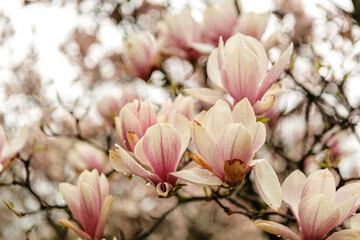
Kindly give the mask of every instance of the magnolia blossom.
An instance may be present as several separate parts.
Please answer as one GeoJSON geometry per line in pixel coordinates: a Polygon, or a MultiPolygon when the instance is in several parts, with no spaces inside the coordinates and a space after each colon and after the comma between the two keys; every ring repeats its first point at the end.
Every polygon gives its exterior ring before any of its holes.
{"type": "Polygon", "coordinates": [[[11,163],[13,159],[16,155],[25,145],[27,141],[28,137],[28,129],[26,126],[21,128],[14,138],[10,141],[7,141],[6,137],[5,132],[1,125],[0,126],[0,173],[6,169],[11,163]]]}
{"type": "Polygon", "coordinates": [[[189,120],[193,120],[195,112],[194,107],[194,103],[191,97],[189,96],[186,97],[180,94],[174,99],[172,103],[171,99],[167,99],[163,104],[161,108],[160,113],[162,113],[168,116],[170,116],[174,110],[178,113],[183,115],[184,116],[189,120]]]}
{"type": "MultiPolygon", "coordinates": [[[[224,89],[233,99],[234,104],[247,97],[253,107],[256,114],[264,113],[272,107],[275,99],[273,95],[265,95],[267,91],[280,76],[288,63],[290,59],[293,48],[292,43],[282,55],[268,73],[268,59],[264,48],[259,41],[254,38],[238,33],[227,40],[225,46],[220,38],[219,47],[211,52],[207,64],[207,73],[212,82],[217,86],[224,89]]],[[[185,90],[190,94],[202,101],[213,104],[219,99],[226,101],[223,95],[219,94],[217,91],[205,88],[196,88],[185,90]]]]}
{"type": "Polygon", "coordinates": [[[99,101],[97,105],[97,109],[103,119],[109,124],[113,122],[113,118],[119,114],[121,106],[119,101],[112,97],[106,96],[108,97],[104,97],[101,101],[99,101]]]}
{"type": "Polygon", "coordinates": [[[157,192],[160,196],[167,197],[169,193],[173,190],[177,183],[177,178],[170,174],[176,172],[178,164],[182,156],[188,145],[190,136],[183,138],[180,134],[174,127],[169,124],[157,124],[148,128],[144,136],[136,143],[133,154],[120,146],[116,149],[110,151],[110,161],[115,170],[125,173],[137,175],[147,180],[155,186],[157,192]]]}
{"type": "Polygon", "coordinates": [[[99,172],[103,172],[107,165],[107,155],[102,151],[93,147],[93,146],[87,143],[83,142],[76,142],[73,149],[71,149],[68,153],[68,158],[70,162],[74,167],[76,170],[80,172],[86,169],[91,170],[96,168],[99,172]]]}
{"type": "Polygon", "coordinates": [[[235,105],[232,112],[227,103],[220,100],[205,114],[204,113],[195,120],[190,123],[190,134],[198,153],[192,153],[188,155],[202,167],[184,170],[171,174],[177,177],[196,184],[205,185],[221,185],[225,183],[231,186],[237,186],[243,179],[246,173],[252,168],[254,168],[255,182],[260,194],[266,203],[274,209],[277,210],[281,203],[282,199],[281,189],[276,174],[268,162],[264,160],[253,160],[256,151],[258,151],[265,141],[266,136],[266,132],[264,124],[260,122],[256,122],[256,118],[252,108],[248,100],[244,99],[235,105]]]}
{"type": "MultiPolygon", "coordinates": [[[[301,171],[297,170],[290,174],[285,180],[282,186],[283,196],[284,200],[287,204],[295,217],[299,225],[300,237],[287,227],[277,223],[261,220],[255,221],[255,225],[261,229],[270,233],[282,236],[291,239],[314,240],[321,240],[334,228],[339,225],[352,214],[357,210],[360,205],[360,183],[351,183],[344,186],[336,191],[334,175],[328,170],[317,170],[310,174],[307,178],[301,171]]],[[[342,239],[340,238],[330,237],[329,239],[342,239]]]]}
{"type": "Polygon", "coordinates": [[[238,15],[236,7],[233,0],[224,0],[220,6],[209,5],[204,12],[203,29],[202,33],[204,41],[214,45],[218,44],[220,35],[226,41],[233,34],[233,30],[238,20],[238,15]]]}
{"type": "Polygon", "coordinates": [[[170,15],[166,15],[164,21],[160,23],[159,28],[164,41],[165,46],[164,53],[168,52],[172,54],[178,55],[181,57],[191,59],[196,59],[201,56],[200,52],[193,48],[200,42],[201,38],[201,28],[199,23],[193,18],[191,14],[190,9],[186,8],[178,15],[174,16],[170,15]]]}
{"type": "Polygon", "coordinates": [[[270,14],[267,12],[262,14],[258,14],[251,12],[245,12],[240,15],[237,23],[234,29],[234,33],[239,32],[248,36],[254,37],[255,38],[260,41],[266,29],[269,19],[270,14]]]}
{"type": "Polygon", "coordinates": [[[122,57],[124,62],[129,69],[128,70],[132,75],[146,80],[150,73],[153,66],[156,65],[159,59],[159,50],[158,46],[153,37],[149,34],[145,32],[134,32],[123,42],[123,52],[122,57]]]}
{"type": "Polygon", "coordinates": [[[99,175],[97,170],[89,171],[85,170],[80,175],[77,182],[77,187],[68,183],[60,183],[59,186],[64,199],[78,223],[82,226],[81,230],[75,222],[63,219],[58,221],[63,225],[72,229],[80,236],[88,240],[97,240],[101,239],[108,218],[110,214],[114,198],[109,193],[109,184],[104,174],[99,175]]]}

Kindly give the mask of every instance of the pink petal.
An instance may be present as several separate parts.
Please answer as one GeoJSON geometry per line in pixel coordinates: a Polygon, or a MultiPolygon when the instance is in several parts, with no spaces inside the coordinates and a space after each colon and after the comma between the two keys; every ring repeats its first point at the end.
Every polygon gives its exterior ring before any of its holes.
{"type": "Polygon", "coordinates": [[[114,203],[114,197],[110,195],[106,197],[103,203],[101,208],[101,212],[98,220],[95,233],[94,240],[100,240],[102,236],[108,219],[111,212],[113,201],[114,203]]]}
{"type": "Polygon", "coordinates": [[[190,135],[189,122],[187,118],[181,114],[179,114],[174,111],[173,112],[170,116],[168,122],[170,124],[176,129],[180,137],[181,141],[181,145],[180,154],[182,155],[188,147],[190,139],[190,135]]]}
{"type": "Polygon", "coordinates": [[[137,175],[146,179],[150,181],[155,185],[157,185],[162,180],[157,175],[147,170],[143,167],[135,160],[123,149],[120,146],[119,149],[111,150],[110,153],[110,161],[112,166],[116,171],[133,174],[137,175]]]}
{"type": "Polygon", "coordinates": [[[155,174],[157,174],[163,182],[167,182],[167,174],[171,172],[175,172],[180,159],[181,141],[180,137],[178,133],[171,125],[167,124],[156,124],[149,128],[144,136],[142,145],[144,153],[154,170],[155,174]]]}
{"type": "Polygon", "coordinates": [[[358,207],[356,204],[358,197],[357,195],[353,195],[341,204],[339,205],[338,206],[338,207],[340,211],[340,219],[338,223],[340,225],[345,220],[358,209],[359,205],[358,207]]]}
{"type": "Polygon", "coordinates": [[[232,160],[236,159],[241,161],[247,163],[252,159],[253,153],[252,139],[250,134],[246,127],[245,127],[240,123],[233,123],[226,126],[223,131],[221,138],[218,144],[221,150],[222,154],[222,158],[225,162],[225,160],[232,160]]]}
{"type": "Polygon", "coordinates": [[[360,229],[347,229],[337,232],[333,233],[327,240],[356,240],[360,239],[360,229]]]}
{"type": "Polygon", "coordinates": [[[84,238],[87,240],[93,240],[91,236],[90,236],[78,227],[78,226],[75,222],[63,219],[59,220],[59,222],[60,224],[73,230],[75,233],[84,238]]]}
{"type": "Polygon", "coordinates": [[[222,68],[222,82],[223,86],[227,93],[234,98],[235,102],[239,101],[246,97],[247,97],[251,104],[254,104],[256,100],[256,95],[260,82],[263,77],[264,73],[260,72],[260,68],[258,60],[256,55],[247,48],[239,48],[234,51],[228,54],[222,68]]]}
{"type": "Polygon", "coordinates": [[[256,117],[252,106],[246,97],[240,101],[234,106],[232,114],[234,122],[237,123],[242,123],[245,127],[249,127],[256,123],[256,117]]]}
{"type": "MultiPolygon", "coordinates": [[[[138,118],[142,126],[142,129],[144,135],[146,131],[150,126],[151,126],[157,123],[157,117],[154,109],[148,100],[144,100],[146,101],[140,101],[138,108],[138,118]]],[[[140,136],[138,135],[140,139],[142,136],[143,135],[140,136]]]]}
{"type": "Polygon", "coordinates": [[[208,77],[209,77],[214,84],[220,88],[223,88],[221,80],[221,73],[219,69],[218,60],[218,49],[214,49],[211,53],[208,59],[206,69],[208,77]]]}
{"type": "Polygon", "coordinates": [[[333,201],[335,197],[335,190],[336,190],[334,177],[331,172],[327,169],[323,169],[325,170],[318,170],[313,172],[309,175],[307,179],[301,196],[302,198],[308,195],[313,194],[321,194],[321,193],[330,200],[333,201]]]}
{"type": "Polygon", "coordinates": [[[340,218],[340,212],[336,205],[330,200],[322,194],[312,194],[305,197],[300,201],[299,208],[299,218],[300,230],[302,239],[320,239],[324,238],[327,233],[337,226],[340,218]]]}
{"type": "Polygon", "coordinates": [[[306,180],[306,176],[299,170],[295,170],[286,178],[282,185],[282,189],[283,197],[284,201],[288,204],[293,214],[297,219],[298,217],[298,208],[300,203],[302,191],[305,185],[306,180]]]}
{"type": "Polygon", "coordinates": [[[277,176],[271,165],[265,160],[260,162],[253,167],[254,171],[254,175],[255,183],[260,195],[265,202],[273,209],[277,211],[281,204],[282,200],[282,192],[280,184],[277,176]]]}
{"type": "Polygon", "coordinates": [[[289,62],[292,54],[293,48],[293,44],[291,43],[287,49],[280,57],[273,67],[272,68],[266,75],[262,82],[259,90],[257,94],[257,100],[260,100],[265,93],[278,79],[284,70],[286,66],[289,62]]]}
{"type": "Polygon", "coordinates": [[[251,135],[252,138],[253,150],[251,151],[255,152],[259,150],[262,146],[264,143],[266,139],[266,129],[264,124],[260,122],[257,122],[257,123],[249,127],[248,130],[251,135]]]}
{"type": "Polygon", "coordinates": [[[98,218],[99,218],[101,208],[99,196],[92,186],[86,183],[81,183],[80,186],[80,203],[81,205],[84,222],[83,229],[84,227],[85,232],[89,234],[90,236],[94,236],[98,218]]]}
{"type": "Polygon", "coordinates": [[[230,103],[224,98],[223,94],[222,94],[217,91],[207,88],[192,88],[190,89],[184,89],[184,91],[188,93],[190,95],[198,99],[203,102],[213,105],[215,104],[217,100],[221,100],[227,102],[230,106],[230,103]]]}
{"type": "Polygon", "coordinates": [[[214,106],[210,108],[206,115],[204,120],[203,122],[203,126],[210,135],[217,142],[220,138],[223,130],[228,124],[233,123],[231,110],[228,104],[223,101],[219,100],[218,100],[214,106]]]}
{"type": "Polygon", "coordinates": [[[218,186],[224,183],[223,182],[218,176],[217,176],[213,173],[205,169],[203,169],[195,167],[190,169],[180,171],[171,173],[171,175],[172,175],[180,179],[190,182],[194,184],[205,186],[218,186]]]}
{"type": "Polygon", "coordinates": [[[120,145],[127,150],[132,151],[133,151],[128,140],[128,132],[132,132],[135,133],[140,139],[142,136],[142,129],[141,124],[137,117],[136,117],[125,105],[120,112],[120,116],[119,118],[115,118],[115,124],[118,136],[120,141],[120,145]]]}
{"type": "Polygon", "coordinates": [[[254,223],[255,226],[260,229],[266,232],[291,240],[299,240],[299,236],[297,235],[290,229],[286,226],[275,222],[263,220],[256,220],[254,223]]]}
{"type": "Polygon", "coordinates": [[[261,14],[256,14],[252,12],[246,12],[241,14],[239,18],[238,23],[235,29],[241,33],[255,38],[260,41],[262,36],[266,29],[268,23],[269,17],[269,12],[268,12],[261,14]]]}
{"type": "Polygon", "coordinates": [[[198,152],[211,166],[215,171],[217,175],[218,176],[222,179],[224,178],[223,165],[223,163],[221,153],[219,148],[216,144],[214,140],[209,134],[206,130],[206,129],[196,122],[192,121],[190,124],[190,131],[192,139],[198,152]]]}
{"type": "Polygon", "coordinates": [[[335,199],[334,201],[336,205],[340,208],[341,214],[341,222],[345,220],[346,219],[358,209],[360,205],[360,183],[356,182],[355,183],[351,183],[344,186],[337,190],[335,194],[335,199]]]}
{"type": "Polygon", "coordinates": [[[275,100],[275,96],[273,95],[269,95],[264,98],[266,99],[256,101],[256,102],[253,106],[254,111],[256,115],[262,114],[269,110],[273,107],[275,100]]]}

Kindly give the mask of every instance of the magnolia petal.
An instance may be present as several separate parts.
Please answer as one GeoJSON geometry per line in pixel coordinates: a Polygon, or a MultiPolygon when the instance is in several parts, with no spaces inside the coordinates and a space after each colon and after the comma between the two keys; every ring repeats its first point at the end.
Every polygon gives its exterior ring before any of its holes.
{"type": "Polygon", "coordinates": [[[85,220],[82,213],[80,202],[80,194],[78,188],[68,183],[60,183],[59,186],[61,192],[63,197],[72,213],[81,226],[84,226],[85,222],[85,220]]]}
{"type": "MultiPolygon", "coordinates": [[[[146,101],[140,101],[139,103],[139,107],[138,118],[140,121],[142,128],[142,134],[145,134],[146,130],[151,126],[157,123],[157,117],[154,109],[151,104],[148,100],[144,100],[146,101]]],[[[139,138],[142,138],[139,136],[138,134],[139,138]]]]}
{"type": "Polygon", "coordinates": [[[252,137],[246,127],[245,127],[240,123],[231,123],[226,126],[223,131],[220,139],[218,143],[222,153],[222,160],[230,160],[237,159],[243,162],[248,163],[251,159],[253,155],[252,137]]]}
{"type": "Polygon", "coordinates": [[[358,197],[357,195],[353,195],[345,201],[340,205],[338,207],[340,211],[340,216],[339,225],[345,220],[352,214],[357,211],[358,206],[356,206],[356,204],[358,197]]]}
{"type": "Polygon", "coordinates": [[[265,93],[271,86],[273,84],[276,82],[284,70],[286,66],[289,62],[292,54],[293,49],[293,45],[292,42],[284,53],[283,53],[275,64],[272,68],[266,75],[264,79],[261,83],[258,93],[257,92],[258,99],[261,99],[262,97],[265,93]]]}
{"type": "Polygon", "coordinates": [[[101,173],[98,179],[98,181],[101,193],[101,200],[102,204],[104,202],[106,197],[108,196],[110,191],[109,187],[109,183],[105,175],[106,174],[101,173]]]}
{"type": "Polygon", "coordinates": [[[93,240],[92,237],[78,227],[78,226],[75,222],[64,219],[62,219],[58,221],[60,224],[73,230],[75,233],[84,238],[87,240],[93,240]]]}
{"type": "Polygon", "coordinates": [[[190,95],[198,99],[203,102],[213,105],[215,104],[217,100],[221,100],[224,101],[230,105],[230,103],[224,98],[223,94],[222,94],[217,91],[207,88],[192,88],[190,89],[184,89],[184,91],[188,93],[190,95]]]}
{"type": "Polygon", "coordinates": [[[207,55],[211,53],[212,51],[213,49],[214,51],[214,46],[210,44],[199,42],[193,42],[189,44],[188,43],[188,48],[189,47],[193,49],[202,54],[207,55]]]}
{"type": "Polygon", "coordinates": [[[161,182],[161,179],[155,174],[149,171],[144,168],[129,155],[125,150],[120,147],[119,148],[116,152],[116,150],[111,150],[110,159],[111,164],[115,170],[121,172],[134,174],[144,178],[150,181],[154,184],[161,182]],[[123,170],[127,170],[128,171],[123,171],[123,170]]]}
{"type": "Polygon", "coordinates": [[[218,186],[224,183],[223,182],[223,181],[213,173],[205,169],[197,168],[193,168],[189,169],[179,171],[170,174],[178,178],[198,185],[207,186],[218,186]]]}
{"type": "Polygon", "coordinates": [[[119,134],[120,133],[122,135],[118,135],[120,141],[120,145],[127,150],[132,151],[134,151],[133,150],[130,145],[127,136],[128,132],[131,132],[135,134],[139,137],[141,137],[143,133],[142,134],[142,129],[141,124],[137,117],[136,117],[125,105],[120,112],[120,118],[118,121],[115,117],[115,125],[117,129],[117,133],[119,134]]]}
{"type": "Polygon", "coordinates": [[[184,115],[180,114],[179,114],[175,111],[173,111],[168,122],[176,129],[180,137],[181,141],[181,146],[180,153],[181,155],[184,153],[188,146],[189,145],[190,137],[189,121],[184,115]]]}
{"type": "Polygon", "coordinates": [[[0,161],[4,162],[5,159],[9,161],[9,159],[14,157],[14,155],[18,152],[24,147],[27,142],[29,133],[29,130],[27,126],[23,126],[16,134],[14,138],[10,141],[6,142],[5,143],[2,150],[1,155],[0,161]]]}
{"type": "Polygon", "coordinates": [[[356,205],[360,204],[360,184],[359,182],[355,182],[346,185],[338,189],[335,194],[335,198],[334,201],[336,205],[340,206],[343,202],[347,200],[354,195],[359,196],[357,201],[356,204],[356,205]]]}
{"type": "Polygon", "coordinates": [[[360,214],[356,214],[350,218],[350,224],[352,229],[360,229],[360,214]]]}
{"type": "Polygon", "coordinates": [[[218,50],[218,68],[220,71],[221,73],[223,65],[225,60],[225,56],[226,54],[225,55],[224,42],[222,36],[219,37],[218,50]]]}
{"type": "Polygon", "coordinates": [[[206,68],[207,74],[213,83],[220,88],[223,88],[221,80],[221,73],[219,69],[218,62],[218,49],[214,49],[211,53],[208,59],[206,68]]]}
{"type": "Polygon", "coordinates": [[[234,98],[235,102],[239,101],[246,97],[247,97],[251,104],[254,104],[256,100],[258,87],[260,82],[263,77],[264,72],[263,74],[260,70],[259,62],[256,55],[247,48],[243,48],[239,47],[234,51],[228,54],[223,65],[221,72],[222,83],[224,88],[227,93],[234,98]]]}
{"type": "Polygon", "coordinates": [[[114,201],[114,197],[110,195],[106,197],[101,207],[101,212],[98,220],[94,237],[94,240],[98,240],[101,239],[102,236],[108,219],[111,212],[112,206],[114,201]]]}
{"type": "Polygon", "coordinates": [[[216,173],[212,166],[210,165],[209,164],[200,154],[194,153],[189,153],[189,157],[196,163],[202,167],[214,173],[214,174],[216,173]]]}
{"type": "Polygon", "coordinates": [[[209,134],[204,127],[203,127],[198,123],[196,121],[192,121],[190,124],[190,131],[192,139],[196,148],[198,152],[211,166],[219,177],[222,179],[224,178],[223,167],[221,152],[219,148],[214,140],[209,134]]]}
{"type": "Polygon", "coordinates": [[[246,12],[241,14],[239,18],[238,23],[235,29],[240,32],[246,35],[252,36],[253,37],[260,41],[262,36],[266,29],[268,22],[270,13],[268,12],[262,14],[258,14],[251,12],[246,12]]]}
{"type": "Polygon", "coordinates": [[[253,150],[251,151],[256,152],[262,147],[266,139],[266,129],[264,124],[260,122],[256,122],[256,124],[254,124],[248,128],[248,130],[252,138],[253,150]]]}
{"type": "Polygon", "coordinates": [[[262,230],[271,234],[277,235],[290,240],[298,240],[300,239],[298,235],[296,234],[290,229],[286,226],[275,222],[264,220],[256,220],[255,222],[254,220],[254,225],[258,228],[262,230]]]}
{"type": "Polygon", "coordinates": [[[134,132],[128,131],[127,133],[127,137],[129,145],[130,145],[131,149],[134,149],[136,144],[139,140],[139,138],[134,132]]]}
{"type": "Polygon", "coordinates": [[[298,219],[298,209],[301,198],[301,194],[304,187],[305,186],[306,178],[305,174],[303,173],[299,170],[295,170],[286,178],[282,185],[283,200],[287,203],[292,211],[294,216],[298,219]]]}
{"type": "Polygon", "coordinates": [[[336,226],[337,226],[340,218],[340,212],[336,205],[330,200],[322,194],[310,194],[301,199],[299,206],[299,220],[301,235],[302,239],[320,239],[324,238],[326,234],[336,226]]]}
{"type": "Polygon", "coordinates": [[[252,106],[247,98],[245,98],[240,101],[234,106],[232,114],[234,122],[238,123],[242,123],[245,127],[249,127],[256,123],[256,117],[252,106]]]}
{"type": "Polygon", "coordinates": [[[99,196],[94,188],[90,185],[86,183],[80,183],[80,204],[82,209],[82,213],[84,218],[84,225],[82,226],[87,233],[91,236],[94,236],[98,218],[99,218],[100,212],[101,207],[99,199],[99,196]]]}
{"type": "Polygon", "coordinates": [[[275,96],[271,94],[271,95],[266,96],[263,101],[256,101],[256,102],[253,106],[254,111],[256,115],[262,114],[269,110],[273,107],[275,100],[275,96]]]}
{"type": "Polygon", "coordinates": [[[214,106],[210,108],[206,115],[204,120],[203,122],[203,126],[207,131],[212,138],[217,142],[220,138],[224,128],[229,124],[233,122],[231,110],[228,104],[227,105],[224,101],[218,100],[214,106]]]}
{"type": "Polygon", "coordinates": [[[356,240],[360,239],[360,229],[345,229],[347,230],[342,230],[338,232],[333,233],[327,240],[356,240]]]}
{"type": "Polygon", "coordinates": [[[246,46],[248,48],[257,56],[259,62],[260,70],[261,72],[265,74],[268,68],[268,58],[264,47],[262,43],[253,37],[252,36],[248,36],[242,35],[242,40],[243,42],[246,46]]]}
{"type": "Polygon", "coordinates": [[[255,183],[260,195],[265,202],[272,208],[277,211],[281,204],[282,200],[282,192],[280,184],[277,176],[271,165],[265,160],[260,162],[253,167],[254,171],[254,175],[255,183]]]}
{"type": "Polygon", "coordinates": [[[335,197],[335,192],[336,188],[335,183],[335,179],[331,172],[327,169],[323,169],[325,170],[320,170],[312,172],[308,177],[307,179],[301,195],[302,198],[308,195],[313,194],[324,194],[329,200],[333,201],[335,197]]]}
{"type": "Polygon", "coordinates": [[[171,172],[175,172],[181,156],[180,154],[181,146],[181,140],[179,135],[175,128],[168,124],[157,124],[150,127],[147,131],[143,138],[142,146],[144,153],[146,157],[149,161],[155,172],[160,178],[163,182],[167,182],[167,174],[171,172]]]}

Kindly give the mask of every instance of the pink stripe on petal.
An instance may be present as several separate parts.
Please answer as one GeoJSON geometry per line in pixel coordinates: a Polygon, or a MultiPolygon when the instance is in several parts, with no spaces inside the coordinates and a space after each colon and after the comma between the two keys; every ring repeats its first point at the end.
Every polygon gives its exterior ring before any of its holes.
{"type": "Polygon", "coordinates": [[[309,175],[307,179],[301,196],[302,198],[308,195],[313,194],[319,194],[321,193],[325,195],[329,200],[333,201],[335,197],[335,192],[336,188],[335,183],[335,179],[331,172],[327,169],[323,169],[325,170],[320,170],[313,172],[309,175]]]}
{"type": "Polygon", "coordinates": [[[81,183],[80,186],[80,199],[82,211],[82,213],[84,217],[84,226],[82,226],[84,229],[86,233],[93,237],[94,236],[98,218],[100,213],[100,208],[101,208],[99,196],[93,188],[93,187],[86,183],[81,183]]]}
{"type": "Polygon", "coordinates": [[[336,205],[322,194],[312,194],[305,197],[300,201],[299,208],[299,222],[301,235],[302,239],[306,239],[319,240],[324,238],[327,233],[337,226],[340,218],[340,212],[336,205]]]}
{"type": "Polygon", "coordinates": [[[171,125],[167,124],[158,124],[149,128],[144,136],[142,145],[144,154],[149,161],[153,168],[155,173],[161,178],[163,182],[167,182],[167,174],[171,172],[175,172],[180,159],[181,141],[180,137],[178,133],[171,125]]]}
{"type": "Polygon", "coordinates": [[[102,236],[108,219],[111,212],[112,206],[114,201],[114,197],[110,195],[105,198],[103,203],[101,207],[101,211],[97,224],[95,233],[94,240],[100,240],[102,236]]]}

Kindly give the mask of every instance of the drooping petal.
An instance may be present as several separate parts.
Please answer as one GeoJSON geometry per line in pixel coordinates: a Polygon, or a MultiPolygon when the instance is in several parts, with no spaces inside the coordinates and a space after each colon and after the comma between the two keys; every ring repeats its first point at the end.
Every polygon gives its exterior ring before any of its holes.
{"type": "Polygon", "coordinates": [[[251,159],[253,155],[252,137],[246,127],[245,127],[240,123],[231,123],[226,126],[223,131],[220,139],[218,145],[220,147],[222,154],[222,158],[225,162],[225,160],[231,160],[235,159],[240,160],[243,162],[248,163],[251,159]]]}
{"type": "Polygon", "coordinates": [[[232,112],[233,120],[236,123],[242,123],[245,127],[249,127],[256,123],[256,117],[253,109],[248,99],[246,98],[244,98],[235,105],[232,112]]]}
{"type": "Polygon", "coordinates": [[[175,172],[180,159],[181,141],[180,137],[178,133],[171,125],[167,124],[156,124],[148,129],[144,137],[142,145],[144,153],[146,157],[149,161],[153,168],[156,174],[165,182],[167,181],[167,174],[171,172],[175,172]]]}
{"type": "Polygon", "coordinates": [[[215,104],[212,108],[211,107],[207,113],[203,122],[203,126],[212,138],[216,141],[220,139],[222,131],[227,125],[233,122],[231,110],[228,104],[223,101],[219,100],[215,104]]]}
{"type": "Polygon", "coordinates": [[[290,229],[286,226],[275,222],[265,220],[261,220],[257,219],[259,220],[254,221],[254,225],[258,228],[266,232],[291,240],[299,240],[299,236],[297,235],[290,229]]]}
{"type": "Polygon", "coordinates": [[[170,174],[178,178],[198,185],[207,186],[218,186],[222,184],[223,182],[220,178],[213,173],[205,169],[197,168],[193,168],[189,169],[179,171],[170,174]]]}
{"type": "Polygon", "coordinates": [[[263,77],[264,73],[260,71],[259,63],[256,55],[247,48],[242,48],[240,47],[227,55],[221,71],[222,82],[223,86],[227,93],[234,98],[235,102],[239,101],[246,97],[247,97],[251,104],[254,104],[256,100],[258,88],[260,82],[263,77]]]}
{"type": "Polygon", "coordinates": [[[98,220],[94,237],[94,240],[100,240],[102,236],[108,219],[111,212],[113,201],[114,203],[114,197],[110,195],[106,197],[101,207],[101,212],[98,220]]]}
{"type": "Polygon", "coordinates": [[[208,59],[207,64],[206,71],[207,69],[207,74],[213,83],[220,88],[223,88],[221,80],[221,73],[219,69],[218,60],[218,49],[214,49],[211,53],[208,59]]]}
{"type": "Polygon", "coordinates": [[[190,124],[190,131],[192,139],[197,150],[200,155],[209,163],[216,173],[216,175],[220,177],[222,179],[224,178],[223,167],[223,163],[221,153],[219,148],[214,140],[209,134],[204,127],[203,127],[198,123],[194,121],[193,120],[190,124]]]}
{"type": "Polygon", "coordinates": [[[224,98],[223,94],[222,94],[217,91],[207,88],[193,88],[191,89],[184,89],[185,92],[199,100],[208,104],[214,105],[215,104],[217,100],[221,100],[229,104],[230,106],[230,103],[224,98]]]}
{"type": "Polygon", "coordinates": [[[87,240],[93,240],[91,236],[90,236],[85,232],[79,228],[77,224],[73,221],[71,221],[64,219],[62,219],[58,221],[60,224],[73,230],[75,233],[84,238],[87,240]]]}
{"type": "Polygon", "coordinates": [[[360,229],[346,229],[334,233],[328,238],[326,239],[329,240],[356,240],[360,239],[360,229]]]}
{"type": "Polygon", "coordinates": [[[335,179],[331,172],[327,169],[323,169],[325,170],[321,170],[315,171],[310,174],[307,179],[301,195],[302,198],[308,195],[313,194],[321,194],[321,193],[330,200],[333,201],[335,197],[335,192],[336,188],[335,183],[335,179]]]}
{"type": "Polygon", "coordinates": [[[306,179],[306,175],[299,170],[295,170],[286,178],[282,185],[283,200],[287,203],[292,211],[294,216],[298,219],[298,208],[300,203],[302,191],[305,185],[306,179]]]}
{"type": "Polygon", "coordinates": [[[125,150],[120,147],[118,148],[120,149],[115,149],[110,151],[110,161],[113,168],[118,171],[121,172],[134,174],[144,178],[150,181],[155,185],[162,181],[161,180],[157,175],[152,173],[144,168],[129,155],[125,150]]]}
{"type": "Polygon", "coordinates": [[[321,239],[331,230],[338,224],[340,217],[340,212],[336,205],[330,200],[322,194],[311,194],[306,196],[300,201],[299,208],[299,220],[301,235],[302,239],[321,239]]]}
{"type": "Polygon", "coordinates": [[[289,62],[292,54],[293,48],[293,44],[291,43],[287,49],[280,57],[273,67],[272,68],[266,75],[264,79],[261,83],[261,85],[257,94],[257,100],[260,100],[265,93],[271,86],[273,84],[276,82],[284,70],[286,66],[289,62]]]}
{"type": "Polygon", "coordinates": [[[255,183],[260,195],[265,202],[272,208],[277,211],[281,204],[282,200],[282,192],[280,184],[277,176],[271,165],[265,160],[260,162],[253,167],[254,171],[254,175],[255,183]]]}

